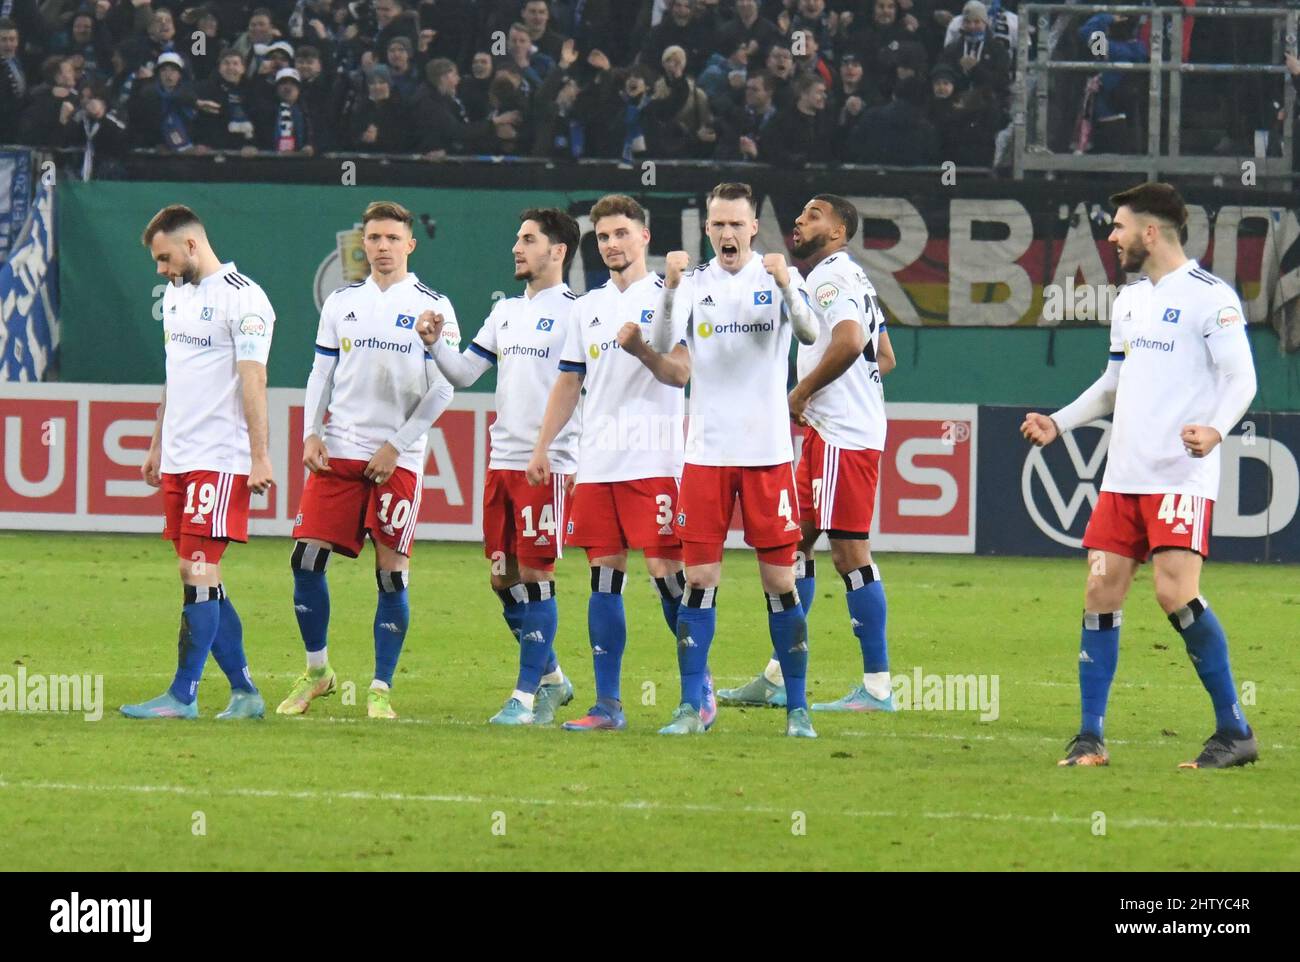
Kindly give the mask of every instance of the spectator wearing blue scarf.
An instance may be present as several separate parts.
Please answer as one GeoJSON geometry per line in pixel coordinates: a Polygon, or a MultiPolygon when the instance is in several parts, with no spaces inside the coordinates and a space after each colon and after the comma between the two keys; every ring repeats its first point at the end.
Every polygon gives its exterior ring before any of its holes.
{"type": "Polygon", "coordinates": [[[191,129],[196,113],[195,96],[189,86],[183,83],[183,62],[178,54],[167,52],[158,57],[156,65],[156,79],[154,83],[137,83],[134,88],[130,108],[130,129],[134,147],[161,148],[176,152],[187,152],[193,149],[191,129]]]}
{"type": "Polygon", "coordinates": [[[275,78],[275,99],[263,104],[256,126],[259,148],[281,154],[301,154],[311,157],[316,148],[314,132],[309,116],[300,102],[301,90],[301,78],[297,70],[289,67],[279,71],[275,78]]]}

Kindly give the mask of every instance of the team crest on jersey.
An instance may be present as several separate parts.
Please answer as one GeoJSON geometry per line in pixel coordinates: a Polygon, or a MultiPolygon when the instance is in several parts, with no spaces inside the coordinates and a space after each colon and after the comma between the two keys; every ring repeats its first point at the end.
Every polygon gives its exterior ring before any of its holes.
{"type": "Polygon", "coordinates": [[[769,289],[753,292],[753,304],[757,306],[765,306],[772,304],[772,291],[769,289]]]}
{"type": "Polygon", "coordinates": [[[395,326],[399,328],[410,330],[414,328],[415,320],[415,316],[404,314],[398,314],[396,318],[395,326]]]}
{"type": "Polygon", "coordinates": [[[683,511],[677,514],[675,522],[678,527],[684,527],[686,524],[686,515],[683,511]]]}
{"type": "Polygon", "coordinates": [[[574,522],[571,520],[567,522],[566,530],[566,534],[570,536],[574,535],[574,522]]]}
{"type": "Polygon", "coordinates": [[[1162,319],[1164,322],[1177,324],[1181,313],[1180,309],[1171,308],[1167,308],[1164,312],[1162,319]]]}
{"type": "Polygon", "coordinates": [[[1241,315],[1234,306],[1229,306],[1221,309],[1216,316],[1216,323],[1218,327],[1222,328],[1230,326],[1241,322],[1241,315]]]}
{"type": "Polygon", "coordinates": [[[555,323],[555,319],[543,317],[539,319],[537,323],[536,330],[544,332],[548,332],[552,331],[555,323]]]}
{"type": "Polygon", "coordinates": [[[213,317],[213,308],[209,307],[204,307],[201,312],[200,320],[206,322],[211,321],[213,317]]]}
{"type": "Polygon", "coordinates": [[[646,309],[641,311],[640,322],[644,324],[652,322],[655,314],[654,309],[646,309]]]}
{"type": "Polygon", "coordinates": [[[824,309],[830,306],[839,295],[839,288],[833,284],[828,282],[818,286],[815,292],[815,298],[819,306],[824,309]]]}

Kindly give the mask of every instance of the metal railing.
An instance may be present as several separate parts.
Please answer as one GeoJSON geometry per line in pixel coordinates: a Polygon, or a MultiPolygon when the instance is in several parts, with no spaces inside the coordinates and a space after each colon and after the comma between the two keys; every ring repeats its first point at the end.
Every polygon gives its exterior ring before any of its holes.
{"type": "Polygon", "coordinates": [[[1241,175],[1245,159],[1254,162],[1257,179],[1293,177],[1293,136],[1296,93],[1282,60],[1284,53],[1297,54],[1298,8],[1201,6],[1195,8],[1047,3],[1030,3],[1021,6],[1022,23],[1016,52],[1017,72],[1013,91],[1014,173],[1021,180],[1027,171],[1066,172],[1144,172],[1153,180],[1164,174],[1201,175],[1241,175]],[[1284,79],[1282,156],[1225,156],[1183,155],[1181,145],[1183,77],[1190,75],[1232,76],[1253,74],[1274,75],[1284,79]],[[1050,84],[1054,71],[1095,73],[1116,72],[1149,74],[1145,153],[1052,153],[1048,144],[1050,84]],[[1086,17],[1102,12],[1151,18],[1149,61],[1143,63],[1096,61],[1050,61],[1053,16],[1086,17]],[[1269,18],[1282,27],[1273,34],[1273,55],[1271,64],[1186,63],[1182,58],[1183,25],[1186,16],[1206,22],[1214,18],[1269,18]],[[1030,136],[1031,87],[1033,95],[1033,140],[1030,136]],[[1161,152],[1163,113],[1165,122],[1165,151],[1161,152]],[[1168,77],[1168,100],[1163,99],[1164,77],[1168,77]],[[1167,57],[1164,49],[1166,36],[1171,38],[1167,57]],[[1031,34],[1039,41],[1031,51],[1031,34]]]}

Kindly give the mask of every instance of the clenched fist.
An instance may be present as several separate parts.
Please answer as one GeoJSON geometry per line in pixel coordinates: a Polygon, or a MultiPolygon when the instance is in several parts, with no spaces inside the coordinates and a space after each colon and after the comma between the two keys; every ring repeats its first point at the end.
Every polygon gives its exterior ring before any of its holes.
{"type": "Polygon", "coordinates": [[[674,289],[678,286],[683,275],[689,265],[689,256],[686,251],[678,251],[668,252],[665,261],[665,286],[669,289],[674,289]]]}
{"type": "Polygon", "coordinates": [[[422,341],[426,346],[430,346],[440,339],[446,321],[442,315],[431,310],[426,310],[417,318],[416,330],[422,341]]]}
{"type": "Polygon", "coordinates": [[[639,322],[629,321],[622,326],[616,335],[616,339],[621,349],[626,351],[635,356],[639,356],[646,346],[641,328],[642,326],[639,322]]]}
{"type": "Polygon", "coordinates": [[[1045,446],[1055,440],[1059,434],[1058,426],[1049,416],[1032,412],[1027,414],[1021,428],[1022,435],[1036,446],[1045,446]]]}
{"type": "Polygon", "coordinates": [[[763,256],[763,266],[766,272],[773,277],[779,287],[783,289],[789,286],[790,278],[785,257],[782,253],[768,253],[763,256]]]}

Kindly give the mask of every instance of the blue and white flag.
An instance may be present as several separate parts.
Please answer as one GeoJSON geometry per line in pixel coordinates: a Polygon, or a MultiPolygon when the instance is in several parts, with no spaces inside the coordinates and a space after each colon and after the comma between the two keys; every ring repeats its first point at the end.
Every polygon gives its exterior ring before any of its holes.
{"type": "Polygon", "coordinates": [[[59,344],[58,289],[53,188],[42,184],[37,194],[30,218],[7,260],[0,267],[0,378],[10,381],[43,381],[59,344]]]}

